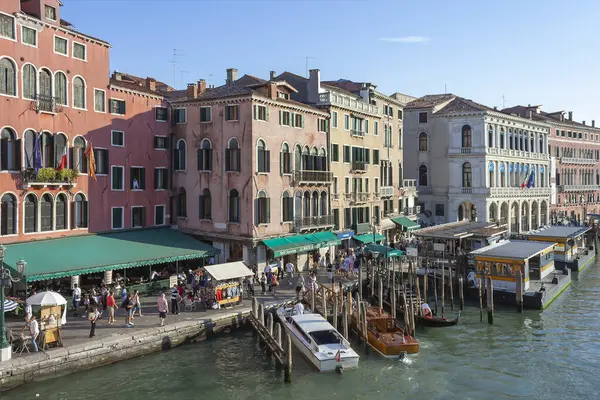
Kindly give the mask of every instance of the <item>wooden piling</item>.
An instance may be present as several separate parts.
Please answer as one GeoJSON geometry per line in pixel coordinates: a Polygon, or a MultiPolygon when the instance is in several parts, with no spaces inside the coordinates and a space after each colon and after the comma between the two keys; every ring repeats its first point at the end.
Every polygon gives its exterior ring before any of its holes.
{"type": "Polygon", "coordinates": [[[416,282],[416,295],[419,303],[417,305],[416,314],[421,316],[422,310],[420,306],[421,301],[420,286],[420,281],[419,277],[415,274],[416,282]]]}
{"type": "Polygon", "coordinates": [[[366,318],[367,312],[367,305],[364,301],[362,304],[363,305],[362,310],[362,333],[365,344],[366,347],[368,345],[367,320],[367,316],[366,318]]]}
{"type": "Polygon", "coordinates": [[[370,278],[371,276],[370,283],[370,292],[369,294],[371,299],[374,299],[375,295],[374,291],[375,273],[375,260],[371,260],[371,268],[370,266],[371,273],[370,278]]]}
{"type": "Polygon", "coordinates": [[[338,297],[334,295],[333,298],[333,326],[337,331],[338,323],[338,297]]]}
{"type": "Polygon", "coordinates": [[[348,308],[346,304],[345,303],[342,307],[342,334],[347,341],[349,337],[348,326],[348,308]]]}
{"type": "Polygon", "coordinates": [[[358,291],[359,301],[362,300],[363,296],[363,278],[362,273],[363,275],[362,269],[363,265],[363,258],[362,256],[359,260],[358,280],[358,291]]]}
{"type": "Polygon", "coordinates": [[[391,300],[390,298],[391,306],[391,310],[392,316],[395,321],[396,317],[396,290],[395,283],[393,283],[393,284],[391,287],[391,300]]]}
{"type": "Polygon", "coordinates": [[[450,262],[449,265],[449,277],[448,281],[449,291],[451,303],[451,310],[454,310],[454,300],[453,281],[452,268],[450,262]]]}
{"type": "Polygon", "coordinates": [[[493,293],[493,285],[492,278],[488,276],[487,281],[487,306],[488,322],[489,324],[493,324],[494,316],[493,293]]]}
{"type": "Polygon", "coordinates": [[[355,306],[354,311],[355,317],[357,330],[359,333],[360,335],[360,321],[361,323],[360,314],[360,306],[361,302],[359,296],[359,294],[356,294],[356,308],[355,306]]]}
{"type": "Polygon", "coordinates": [[[275,324],[275,329],[274,331],[275,335],[275,339],[278,345],[282,348],[283,348],[282,339],[282,327],[280,323],[279,322],[275,324]]]}
{"type": "Polygon", "coordinates": [[[460,276],[458,278],[458,284],[460,308],[458,308],[462,311],[464,308],[464,283],[463,278],[464,277],[460,276]]]}
{"type": "Polygon", "coordinates": [[[425,303],[428,303],[428,265],[426,264],[423,284],[424,290],[423,296],[425,303]]]}
{"type": "Polygon", "coordinates": [[[434,269],[433,277],[434,281],[434,308],[436,315],[438,311],[438,300],[437,281],[437,269],[434,269]]]}
{"type": "Polygon", "coordinates": [[[274,324],[273,315],[272,313],[268,313],[267,318],[267,328],[269,335],[273,336],[273,328],[274,324]]]}
{"type": "Polygon", "coordinates": [[[516,271],[516,300],[517,312],[522,313],[523,313],[523,286],[522,275],[520,269],[516,271]]]}
{"type": "Polygon", "coordinates": [[[483,287],[485,284],[485,280],[483,272],[481,276],[481,277],[478,281],[478,290],[479,298],[480,318],[481,323],[483,320],[483,287]]]}
{"type": "Polygon", "coordinates": [[[257,320],[258,318],[258,300],[255,296],[252,300],[252,314],[257,320]]]}
{"type": "Polygon", "coordinates": [[[442,263],[442,267],[441,284],[441,299],[442,303],[441,307],[442,317],[444,316],[445,298],[445,263],[442,263]]]}
{"type": "Polygon", "coordinates": [[[325,287],[323,286],[321,290],[322,300],[322,314],[325,319],[327,319],[328,312],[327,311],[327,300],[325,287]]]}
{"type": "Polygon", "coordinates": [[[402,286],[402,296],[404,308],[404,326],[405,330],[409,330],[410,328],[410,324],[409,319],[410,319],[409,315],[410,309],[409,311],[409,306],[407,300],[406,294],[406,290],[405,286],[402,286]]]}
{"type": "Polygon", "coordinates": [[[292,343],[291,338],[289,334],[286,334],[286,348],[285,353],[286,359],[284,373],[284,379],[285,383],[291,383],[292,381],[292,343]]]}
{"type": "Polygon", "coordinates": [[[310,302],[311,308],[311,312],[316,313],[316,290],[313,285],[312,287],[311,285],[311,304],[310,302]]]}
{"type": "Polygon", "coordinates": [[[381,276],[379,277],[378,286],[378,293],[379,307],[382,311],[383,309],[383,280],[381,276]]]}
{"type": "Polygon", "coordinates": [[[259,323],[263,326],[265,326],[265,321],[264,306],[263,304],[259,304],[258,309],[259,315],[258,319],[259,323]]]}

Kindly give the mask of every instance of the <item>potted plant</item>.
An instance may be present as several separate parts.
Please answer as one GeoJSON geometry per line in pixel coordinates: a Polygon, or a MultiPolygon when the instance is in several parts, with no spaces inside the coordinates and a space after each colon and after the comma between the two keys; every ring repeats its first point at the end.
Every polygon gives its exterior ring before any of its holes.
{"type": "Polygon", "coordinates": [[[56,172],[59,180],[62,182],[69,182],[69,184],[72,180],[72,173],[70,169],[62,169],[56,172]]]}
{"type": "Polygon", "coordinates": [[[54,182],[56,179],[57,174],[55,169],[53,168],[43,168],[38,171],[35,181],[40,182],[54,182]]]}

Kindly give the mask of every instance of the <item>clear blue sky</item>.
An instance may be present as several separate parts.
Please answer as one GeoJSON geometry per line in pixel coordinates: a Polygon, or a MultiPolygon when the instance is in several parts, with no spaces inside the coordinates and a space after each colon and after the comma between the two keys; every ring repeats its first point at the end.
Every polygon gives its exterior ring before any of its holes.
{"type": "Polygon", "coordinates": [[[390,94],[397,91],[417,96],[448,91],[488,105],[502,107],[504,95],[506,105],[542,103],[546,111],[573,110],[575,120],[600,120],[600,113],[595,107],[600,87],[598,76],[600,1],[519,0],[490,1],[474,0],[445,1],[275,0],[270,1],[144,0],[63,0],[62,17],[84,32],[111,42],[111,68],[174,83],[173,48],[184,55],[177,57],[176,87],[203,78],[216,85],[224,83],[226,67],[236,67],[241,74],[247,73],[266,78],[270,70],[305,74],[305,57],[310,55],[309,68],[320,68],[323,80],[344,78],[375,83],[382,92],[390,94]]]}

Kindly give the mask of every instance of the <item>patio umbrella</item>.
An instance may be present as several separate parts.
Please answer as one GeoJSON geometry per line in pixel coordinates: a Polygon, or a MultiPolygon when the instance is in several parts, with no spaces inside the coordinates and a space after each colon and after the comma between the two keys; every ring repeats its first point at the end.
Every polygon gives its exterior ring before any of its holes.
{"type": "Polygon", "coordinates": [[[64,308],[61,320],[61,324],[66,324],[66,320],[67,302],[63,296],[58,293],[49,291],[37,293],[26,300],[26,303],[31,306],[38,306],[42,307],[51,306],[64,306],[64,308]]]}
{"type": "Polygon", "coordinates": [[[12,311],[16,309],[18,307],[18,303],[12,300],[4,300],[4,312],[12,311]]]}

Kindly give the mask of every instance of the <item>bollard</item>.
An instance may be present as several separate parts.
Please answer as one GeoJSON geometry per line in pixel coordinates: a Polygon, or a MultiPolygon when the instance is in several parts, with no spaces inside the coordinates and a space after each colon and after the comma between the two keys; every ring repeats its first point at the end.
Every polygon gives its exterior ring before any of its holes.
{"type": "Polygon", "coordinates": [[[487,281],[487,305],[488,323],[493,325],[494,317],[493,294],[493,285],[492,278],[488,276],[487,281]]]}
{"type": "Polygon", "coordinates": [[[380,277],[378,282],[379,286],[378,288],[379,306],[380,309],[383,310],[383,282],[381,277],[380,277]]]}
{"type": "Polygon", "coordinates": [[[255,296],[252,301],[252,313],[255,319],[258,319],[258,300],[255,296]]]}
{"type": "Polygon", "coordinates": [[[274,324],[273,315],[272,313],[268,313],[267,318],[267,328],[268,332],[271,337],[273,336],[273,326],[274,324]]]}
{"type": "Polygon", "coordinates": [[[323,286],[321,291],[322,295],[322,314],[325,319],[327,319],[327,304],[326,291],[324,286],[323,286]]]}
{"type": "Polygon", "coordinates": [[[464,308],[464,284],[463,277],[461,276],[459,276],[458,283],[459,288],[459,292],[460,310],[462,311],[464,308]]]}
{"type": "Polygon", "coordinates": [[[338,325],[338,297],[334,295],[333,300],[333,326],[337,331],[338,325]]]}
{"type": "Polygon", "coordinates": [[[286,359],[284,375],[284,382],[287,383],[291,383],[292,381],[292,345],[291,338],[289,334],[286,334],[286,359]]]}
{"type": "Polygon", "coordinates": [[[523,284],[522,275],[520,270],[519,269],[516,273],[516,298],[517,312],[522,313],[523,313],[523,284]]]}

